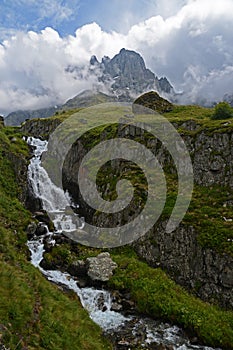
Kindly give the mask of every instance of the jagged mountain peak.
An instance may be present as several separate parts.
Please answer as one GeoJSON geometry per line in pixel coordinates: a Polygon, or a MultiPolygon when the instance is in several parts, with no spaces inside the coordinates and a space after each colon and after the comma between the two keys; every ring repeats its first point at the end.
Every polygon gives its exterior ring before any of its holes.
{"type": "Polygon", "coordinates": [[[173,92],[173,88],[169,82],[166,77],[158,78],[153,72],[146,67],[143,57],[138,53],[134,51],[123,48],[111,59],[105,55],[100,64],[97,59],[92,57],[91,60],[94,64],[98,65],[102,72],[100,79],[104,84],[110,83],[112,93],[118,96],[127,95],[136,96],[147,91],[154,90],[158,91],[160,93],[164,93],[169,94],[173,92]]]}

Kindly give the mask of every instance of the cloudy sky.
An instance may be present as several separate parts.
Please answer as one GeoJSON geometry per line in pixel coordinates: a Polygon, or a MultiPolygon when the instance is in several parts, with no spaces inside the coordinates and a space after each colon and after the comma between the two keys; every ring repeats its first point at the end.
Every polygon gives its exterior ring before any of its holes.
{"type": "Polygon", "coordinates": [[[94,0],[0,0],[0,113],[5,115],[11,111],[19,109],[35,109],[65,102],[68,98],[72,97],[84,89],[92,87],[95,82],[85,74],[85,66],[93,54],[99,59],[106,55],[113,57],[123,47],[139,52],[145,60],[147,67],[160,77],[165,75],[177,91],[184,91],[184,103],[221,100],[224,94],[233,94],[233,0],[94,0]],[[68,74],[66,68],[74,65],[79,66],[85,79],[74,79],[72,74],[68,74]]]}

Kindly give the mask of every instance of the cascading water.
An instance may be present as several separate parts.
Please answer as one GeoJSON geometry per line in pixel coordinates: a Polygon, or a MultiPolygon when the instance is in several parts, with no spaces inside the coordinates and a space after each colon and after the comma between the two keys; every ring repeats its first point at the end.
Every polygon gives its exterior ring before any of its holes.
{"type": "MultiPolygon", "coordinates": [[[[79,288],[74,278],[67,273],[56,270],[45,270],[39,265],[43,258],[44,248],[43,241],[45,237],[50,240],[50,244],[55,245],[53,238],[53,233],[48,231],[44,236],[34,238],[27,243],[29,249],[31,253],[31,262],[36,267],[45,275],[47,279],[57,284],[63,285],[77,293],[84,308],[87,309],[93,321],[97,323],[106,332],[115,330],[117,335],[123,327],[131,327],[131,337],[137,337],[137,335],[143,328],[144,336],[140,346],[147,348],[149,345],[154,343],[158,344],[163,343],[169,345],[175,350],[189,350],[193,349],[200,350],[214,350],[213,348],[196,345],[191,345],[188,339],[184,337],[180,328],[149,319],[143,318],[139,319],[134,316],[130,317],[126,317],[119,313],[111,310],[112,304],[112,300],[111,295],[108,291],[91,288],[79,288]],[[131,326],[126,325],[131,322],[131,326]]],[[[69,195],[52,183],[46,171],[41,164],[41,154],[47,150],[47,142],[31,137],[27,139],[28,144],[34,147],[34,156],[31,160],[28,170],[28,176],[35,196],[42,201],[43,209],[53,213],[54,218],[53,222],[57,233],[62,232],[70,232],[78,227],[83,228],[85,224],[83,219],[77,218],[77,223],[74,223],[64,210],[71,205],[69,195]]],[[[121,345],[127,345],[127,339],[118,343],[121,345]]]]}
{"type": "Polygon", "coordinates": [[[83,228],[84,224],[84,219],[76,216],[76,222],[74,222],[74,214],[71,216],[68,215],[65,210],[71,205],[71,200],[67,192],[66,193],[60,188],[53,184],[48,175],[46,171],[41,164],[41,156],[43,152],[47,151],[47,141],[44,141],[31,137],[27,140],[30,145],[34,147],[34,157],[32,158],[28,168],[28,175],[35,197],[40,199],[42,201],[43,209],[49,212],[53,215],[53,222],[57,232],[67,231],[68,232],[72,231],[78,228],[83,228]]]}
{"type": "MultiPolygon", "coordinates": [[[[114,311],[111,311],[111,298],[109,292],[101,290],[96,290],[92,288],[79,288],[76,281],[67,273],[51,270],[53,271],[45,270],[39,266],[43,258],[44,248],[43,240],[45,236],[28,241],[28,246],[31,253],[31,261],[34,266],[39,268],[42,273],[50,280],[58,284],[61,284],[76,292],[80,299],[82,304],[89,312],[92,319],[101,326],[104,330],[121,325],[127,319],[122,315],[114,311]],[[105,310],[103,313],[98,307],[98,300],[100,297],[103,301],[105,310]]],[[[69,232],[77,227],[65,212],[65,208],[71,205],[71,201],[69,195],[52,183],[46,171],[41,164],[41,154],[47,150],[47,142],[31,137],[27,139],[27,143],[34,147],[34,156],[31,160],[28,170],[28,175],[35,197],[40,198],[44,209],[54,214],[54,223],[57,233],[67,231],[69,232]]],[[[84,225],[83,220],[80,220],[79,225],[81,229],[84,225]]],[[[53,233],[48,232],[47,235],[51,237],[53,233]]],[[[50,243],[55,244],[51,239],[50,243]]]]}

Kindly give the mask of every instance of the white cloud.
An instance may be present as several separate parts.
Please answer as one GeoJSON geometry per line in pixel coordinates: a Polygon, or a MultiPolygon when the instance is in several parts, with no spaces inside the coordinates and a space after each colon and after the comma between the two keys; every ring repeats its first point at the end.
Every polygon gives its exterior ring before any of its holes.
{"type": "MultiPolygon", "coordinates": [[[[165,7],[160,16],[153,16],[132,26],[128,32],[124,34],[114,31],[106,32],[96,23],[89,24],[77,29],[76,33],[63,38],[52,28],[47,28],[38,33],[31,31],[26,33],[18,32],[0,45],[0,73],[1,77],[0,92],[0,113],[6,113],[11,110],[42,107],[63,102],[83,89],[90,88],[97,83],[96,79],[90,76],[85,66],[94,53],[100,60],[105,54],[111,57],[123,47],[138,51],[144,57],[148,67],[160,76],[167,76],[178,91],[183,90],[187,93],[183,97],[185,102],[195,102],[201,98],[209,101],[218,100],[226,93],[233,93],[233,66],[232,62],[233,52],[232,42],[233,18],[233,0],[198,0],[194,1],[176,0],[170,8],[165,8],[166,0],[158,0],[156,9],[165,7]],[[82,73],[82,79],[74,79],[73,74],[66,72],[66,68],[71,65],[79,66],[82,73]]],[[[50,6],[47,12],[53,13],[53,1],[44,0],[42,4],[50,6]]],[[[61,17],[70,14],[60,11],[61,17]]],[[[27,0],[17,0],[22,2],[27,0]]]]}

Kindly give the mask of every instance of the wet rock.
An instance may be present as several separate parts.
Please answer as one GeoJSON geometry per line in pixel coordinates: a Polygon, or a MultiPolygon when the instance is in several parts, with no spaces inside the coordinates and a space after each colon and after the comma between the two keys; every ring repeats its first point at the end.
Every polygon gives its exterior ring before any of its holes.
{"type": "Polygon", "coordinates": [[[54,241],[55,239],[56,244],[64,244],[68,243],[69,244],[71,243],[70,239],[62,234],[55,234],[53,237],[54,241]]]}
{"type": "Polygon", "coordinates": [[[129,349],[130,344],[131,346],[130,342],[129,342],[125,340],[121,340],[117,343],[119,348],[124,349],[129,349]]]}
{"type": "Polygon", "coordinates": [[[103,252],[105,253],[101,253],[96,257],[88,258],[86,259],[87,273],[89,277],[92,281],[99,281],[104,282],[108,281],[113,274],[113,270],[117,268],[117,264],[112,260],[109,253],[107,252],[103,252]]]}
{"type": "Polygon", "coordinates": [[[26,231],[28,239],[31,240],[36,233],[37,228],[37,224],[35,222],[31,222],[33,223],[30,223],[27,227],[26,231]]]}
{"type": "Polygon", "coordinates": [[[111,306],[111,310],[114,311],[118,312],[122,310],[123,308],[124,307],[120,304],[115,302],[113,302],[111,306]]]}
{"type": "Polygon", "coordinates": [[[83,288],[87,286],[88,284],[88,282],[86,278],[81,278],[79,277],[77,281],[77,284],[79,288],[83,288]]]}
{"type": "Polygon", "coordinates": [[[154,347],[151,349],[160,350],[174,350],[174,347],[172,345],[168,345],[160,344],[158,345],[154,344],[154,347]]]}
{"type": "Polygon", "coordinates": [[[100,294],[98,298],[97,303],[98,309],[102,311],[103,312],[104,312],[108,309],[107,308],[105,304],[105,300],[103,294],[100,294]]]}
{"type": "Polygon", "coordinates": [[[51,252],[54,245],[52,241],[51,242],[51,237],[45,236],[43,240],[44,245],[44,249],[46,253],[51,252]]]}
{"type": "Polygon", "coordinates": [[[34,218],[41,222],[45,224],[49,227],[51,227],[51,231],[53,228],[53,224],[50,218],[46,212],[44,211],[36,211],[34,214],[34,218]]]}
{"type": "Polygon", "coordinates": [[[131,311],[135,309],[135,305],[134,301],[133,301],[129,299],[125,299],[125,297],[122,301],[122,306],[125,311],[131,311]]]}
{"type": "Polygon", "coordinates": [[[86,276],[87,274],[87,268],[84,260],[76,260],[78,261],[73,261],[68,267],[67,272],[71,274],[73,276],[79,277],[80,276],[86,276]]]}
{"type": "Polygon", "coordinates": [[[37,226],[35,234],[38,236],[41,236],[46,234],[47,232],[48,234],[48,229],[46,224],[42,223],[39,223],[37,226]]]}

